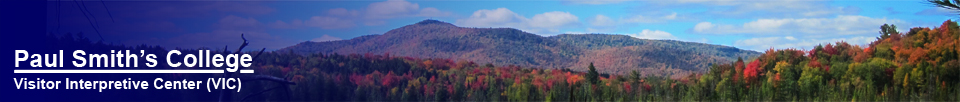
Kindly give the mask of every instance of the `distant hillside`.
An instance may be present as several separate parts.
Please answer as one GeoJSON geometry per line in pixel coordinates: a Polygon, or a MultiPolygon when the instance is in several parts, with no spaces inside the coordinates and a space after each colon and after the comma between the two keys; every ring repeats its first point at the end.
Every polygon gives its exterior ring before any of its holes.
{"type": "Polygon", "coordinates": [[[638,68],[645,74],[657,74],[682,73],[686,71],[701,71],[714,63],[722,63],[736,61],[737,57],[751,58],[759,55],[759,52],[738,49],[733,47],[690,42],[686,42],[670,40],[660,40],[640,39],[624,35],[592,34],[566,34],[548,37],[549,38],[576,46],[584,50],[583,54],[576,58],[580,60],[573,66],[587,66],[591,61],[604,72],[613,73],[627,73],[638,68]]]}
{"type": "Polygon", "coordinates": [[[672,75],[671,73],[684,73],[692,71],[703,71],[712,63],[728,63],[734,61],[738,57],[751,58],[759,55],[759,52],[744,50],[726,46],[668,40],[656,40],[640,39],[622,35],[594,34],[566,34],[548,37],[544,37],[511,28],[472,28],[458,27],[449,23],[433,20],[426,20],[418,23],[391,30],[382,35],[368,35],[346,40],[322,42],[304,42],[279,50],[284,52],[289,51],[302,54],[321,53],[327,54],[332,53],[346,54],[355,53],[362,54],[366,53],[381,54],[388,53],[392,56],[405,56],[427,58],[446,58],[473,61],[479,63],[491,63],[495,65],[517,65],[530,67],[551,68],[567,68],[580,71],[586,70],[585,66],[593,61],[600,72],[618,74],[627,73],[633,70],[640,70],[647,75],[655,74],[672,75]]]}

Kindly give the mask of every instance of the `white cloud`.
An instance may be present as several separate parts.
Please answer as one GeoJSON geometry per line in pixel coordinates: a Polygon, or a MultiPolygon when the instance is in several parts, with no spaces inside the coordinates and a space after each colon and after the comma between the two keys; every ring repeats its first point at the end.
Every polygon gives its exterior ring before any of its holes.
{"type": "MultiPolygon", "coordinates": [[[[709,22],[702,22],[697,24],[696,24],[693,29],[694,32],[703,33],[707,32],[707,30],[716,29],[722,29],[720,28],[714,28],[717,26],[709,22]]],[[[723,28],[726,29],[728,28],[723,28]]]]}
{"type": "Polygon", "coordinates": [[[611,26],[616,24],[612,19],[604,15],[596,15],[590,22],[592,26],[611,26]]]}
{"type": "MultiPolygon", "coordinates": [[[[590,23],[590,27],[588,27],[584,30],[587,32],[596,33],[609,33],[615,31],[617,28],[617,24],[619,24],[612,19],[611,18],[604,15],[596,15],[596,16],[589,20],[588,23],[590,23]]],[[[566,33],[569,34],[573,34],[571,33],[566,33]]]]}
{"type": "Polygon", "coordinates": [[[791,40],[797,40],[795,37],[791,36],[787,36],[783,38],[786,38],[784,39],[791,40]]]}
{"type": "Polygon", "coordinates": [[[565,26],[574,24],[578,22],[578,17],[575,16],[567,12],[554,11],[552,12],[548,12],[540,14],[538,14],[531,18],[529,23],[531,27],[542,28],[553,28],[565,26]]]}
{"type": "Polygon", "coordinates": [[[778,49],[788,48],[809,49],[817,45],[831,43],[842,41],[846,42],[850,44],[859,45],[863,45],[875,41],[875,37],[862,36],[858,36],[843,38],[824,39],[816,38],[798,39],[791,36],[787,36],[785,37],[762,37],[746,39],[736,41],[734,45],[741,48],[758,51],[763,51],[767,49],[773,48],[778,49]]]}
{"type": "Polygon", "coordinates": [[[325,34],[325,35],[322,36],[318,38],[315,38],[309,41],[316,42],[321,42],[332,41],[343,40],[342,38],[330,36],[325,34]]]}
{"type": "Polygon", "coordinates": [[[295,20],[291,20],[290,23],[289,23],[282,21],[278,20],[273,23],[272,23],[267,26],[273,27],[271,28],[286,29],[291,29],[302,28],[303,24],[303,21],[298,19],[293,19],[295,20]]]}
{"type": "Polygon", "coordinates": [[[595,33],[610,33],[614,32],[620,28],[620,26],[631,26],[642,23],[661,23],[673,20],[686,19],[682,17],[679,17],[676,11],[668,14],[660,13],[652,13],[648,15],[655,15],[657,16],[652,16],[636,15],[624,18],[623,16],[618,19],[612,19],[605,15],[599,14],[592,18],[588,20],[589,26],[585,30],[586,32],[595,33]]]}
{"type": "Polygon", "coordinates": [[[448,16],[452,14],[449,12],[444,12],[439,10],[435,8],[429,7],[421,9],[419,4],[413,3],[407,1],[401,0],[387,0],[389,1],[378,2],[372,3],[367,6],[365,14],[366,18],[371,19],[385,19],[403,17],[439,17],[448,16]]]}
{"type": "Polygon", "coordinates": [[[656,11],[665,8],[676,8],[685,9],[710,8],[703,12],[706,17],[721,17],[744,18],[786,17],[823,17],[839,15],[858,14],[860,10],[859,8],[850,6],[837,6],[829,5],[831,1],[825,0],[775,0],[769,1],[747,0],[653,0],[646,2],[650,5],[640,6],[644,10],[651,10],[656,11]]]}
{"type": "MultiPolygon", "coordinates": [[[[589,28],[586,28],[585,30],[586,32],[595,33],[611,33],[616,30],[616,27],[593,27],[589,28]]],[[[568,33],[566,34],[570,34],[572,33],[568,33]]]]}
{"type": "Polygon", "coordinates": [[[663,19],[672,20],[677,18],[677,14],[678,13],[674,12],[672,14],[664,16],[663,19]]]}
{"type": "Polygon", "coordinates": [[[452,15],[452,13],[451,12],[447,12],[441,11],[438,9],[430,7],[425,8],[421,9],[418,15],[418,16],[425,17],[442,17],[452,15]]]}
{"type": "Polygon", "coordinates": [[[623,22],[636,23],[649,23],[660,22],[662,21],[655,18],[648,17],[640,15],[635,15],[637,16],[634,16],[622,19],[623,22]]]}
{"type": "Polygon", "coordinates": [[[653,30],[645,29],[640,32],[641,33],[631,34],[627,34],[627,35],[638,38],[643,39],[678,39],[670,33],[663,31],[657,30],[653,30]]]}
{"type": "Polygon", "coordinates": [[[621,2],[628,1],[626,0],[560,0],[564,2],[564,3],[581,4],[589,4],[593,5],[606,4],[620,3],[621,2]]]}
{"type": "Polygon", "coordinates": [[[312,27],[318,27],[322,29],[339,29],[348,28],[356,26],[356,24],[352,21],[347,19],[343,19],[335,17],[321,16],[314,16],[309,19],[310,20],[304,21],[304,25],[312,27]]]}
{"type": "Polygon", "coordinates": [[[496,26],[520,26],[522,22],[523,22],[527,19],[505,8],[497,8],[499,9],[490,10],[484,9],[476,11],[467,19],[460,19],[456,22],[465,26],[481,26],[485,27],[496,26]]]}
{"type": "Polygon", "coordinates": [[[386,21],[382,20],[366,20],[365,22],[364,20],[364,25],[371,26],[382,25],[386,24],[386,21]]]}
{"type": "Polygon", "coordinates": [[[498,8],[492,10],[484,9],[476,11],[469,17],[464,19],[458,19],[455,24],[468,27],[508,27],[520,29],[532,33],[544,35],[550,35],[558,33],[560,29],[579,25],[578,17],[567,12],[556,11],[537,14],[531,18],[524,17],[505,8],[498,8]]]}
{"type": "Polygon", "coordinates": [[[327,11],[327,14],[332,16],[345,17],[355,17],[360,15],[359,11],[353,10],[348,10],[344,8],[335,8],[327,11]]]}
{"type": "Polygon", "coordinates": [[[665,15],[659,16],[652,16],[654,17],[639,15],[631,16],[626,18],[622,18],[621,21],[625,23],[658,23],[665,22],[671,20],[676,20],[678,16],[676,12],[673,12],[673,13],[665,15]]]}
{"type": "MultiPolygon", "coordinates": [[[[317,27],[325,29],[339,29],[355,27],[358,23],[362,23],[363,25],[372,26],[383,25],[387,23],[386,20],[390,19],[410,17],[447,17],[453,15],[453,13],[446,11],[442,11],[436,8],[430,7],[421,8],[419,4],[401,0],[388,0],[386,1],[370,3],[365,9],[357,10],[352,10],[344,8],[335,8],[327,10],[325,14],[314,16],[304,22],[306,26],[317,27]]],[[[273,24],[280,25],[287,22],[277,22],[273,24]]],[[[292,28],[290,27],[276,26],[274,27],[287,28],[292,28]]]]}
{"type": "Polygon", "coordinates": [[[419,5],[402,0],[390,0],[386,1],[380,2],[375,2],[368,5],[366,10],[367,18],[390,18],[402,16],[406,16],[414,14],[418,11],[419,11],[419,5]]]}
{"type": "Polygon", "coordinates": [[[819,36],[852,35],[860,35],[875,34],[879,26],[885,24],[907,25],[906,22],[896,19],[878,18],[874,18],[856,15],[854,16],[841,15],[834,18],[812,18],[794,19],[790,18],[784,19],[760,19],[739,25],[715,24],[708,22],[702,22],[695,25],[692,29],[693,33],[710,34],[745,34],[768,35],[803,35],[808,37],[819,36]]]}
{"type": "Polygon", "coordinates": [[[941,8],[937,7],[937,8],[924,9],[924,10],[914,13],[916,15],[936,15],[941,16],[950,15],[954,15],[958,13],[951,10],[941,8]]]}

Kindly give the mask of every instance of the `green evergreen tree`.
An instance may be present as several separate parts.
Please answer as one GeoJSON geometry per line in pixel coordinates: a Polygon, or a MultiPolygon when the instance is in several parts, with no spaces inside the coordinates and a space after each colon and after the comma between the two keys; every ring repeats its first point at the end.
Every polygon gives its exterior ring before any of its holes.
{"type": "Polygon", "coordinates": [[[880,39],[884,39],[889,38],[891,34],[896,34],[900,32],[896,31],[896,26],[891,24],[890,25],[886,24],[885,24],[881,26],[881,31],[879,33],[881,34],[880,39]]]}
{"type": "Polygon", "coordinates": [[[587,76],[588,82],[589,80],[591,84],[595,84],[599,83],[599,74],[596,70],[593,64],[594,63],[590,63],[588,67],[589,69],[587,76]]]}

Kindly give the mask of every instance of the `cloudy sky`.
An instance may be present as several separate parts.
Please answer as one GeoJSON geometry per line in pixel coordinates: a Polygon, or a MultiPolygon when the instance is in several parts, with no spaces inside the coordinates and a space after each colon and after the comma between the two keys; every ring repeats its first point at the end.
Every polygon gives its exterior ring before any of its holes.
{"type": "Polygon", "coordinates": [[[94,40],[99,40],[98,31],[105,42],[119,44],[142,44],[189,48],[205,47],[220,48],[225,45],[236,46],[240,43],[239,34],[243,32],[251,41],[251,47],[258,48],[277,49],[306,41],[326,41],[346,39],[373,34],[381,34],[389,30],[428,19],[434,19],[465,27],[509,27],[544,36],[591,33],[620,34],[649,39],[667,39],[732,46],[745,49],[761,51],[771,48],[808,48],[821,43],[844,41],[855,44],[865,44],[874,40],[878,36],[879,26],[885,24],[896,24],[902,31],[914,27],[929,27],[938,26],[945,20],[958,18],[954,13],[930,5],[921,0],[729,0],[572,0],[565,1],[537,0],[507,0],[487,1],[467,0],[463,1],[439,0],[370,0],[348,1],[336,0],[314,1],[280,1],[168,1],[134,2],[127,1],[49,2],[47,12],[47,32],[64,34],[80,32],[94,40]]]}

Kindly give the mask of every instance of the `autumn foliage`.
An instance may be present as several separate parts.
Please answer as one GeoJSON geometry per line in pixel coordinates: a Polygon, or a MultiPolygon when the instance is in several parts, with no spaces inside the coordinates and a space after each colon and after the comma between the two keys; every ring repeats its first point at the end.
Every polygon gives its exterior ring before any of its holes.
{"type": "MultiPolygon", "coordinates": [[[[623,75],[623,71],[615,73],[600,71],[593,71],[615,66],[591,66],[586,63],[570,68],[534,68],[511,65],[476,63],[470,61],[436,58],[421,58],[371,54],[358,55],[318,54],[305,55],[280,52],[269,52],[260,59],[256,66],[258,73],[282,76],[298,81],[298,85],[290,88],[295,91],[290,92],[294,101],[955,101],[960,100],[960,68],[959,53],[960,29],[954,21],[945,21],[941,26],[932,28],[920,27],[912,28],[906,32],[889,31],[896,26],[884,26],[885,32],[873,42],[863,45],[852,44],[842,41],[814,46],[810,49],[780,48],[767,50],[761,56],[744,58],[737,61],[709,64],[709,70],[676,77],[649,75],[623,75]]],[[[264,83],[253,83],[249,86],[270,86],[264,83]]],[[[260,98],[253,101],[265,101],[276,100],[270,98],[260,98]]],[[[618,64],[597,59],[597,63],[618,64]]],[[[284,93],[267,93],[271,95],[284,95],[284,93]]]]}

